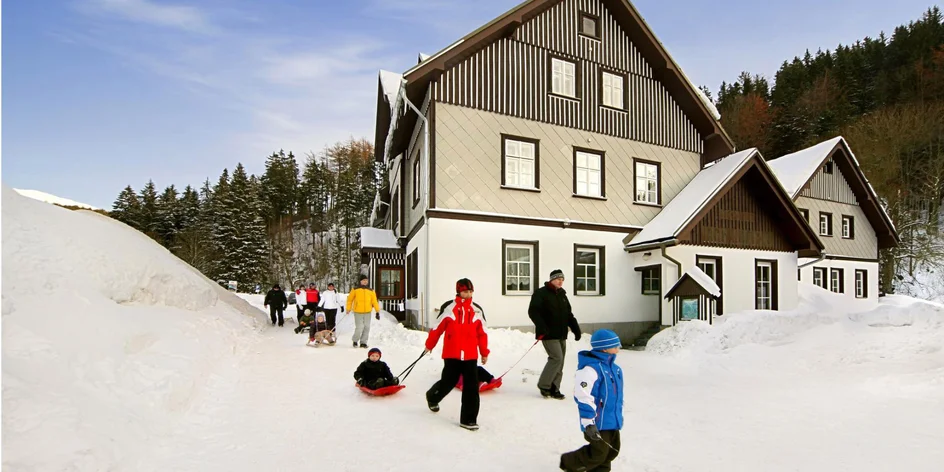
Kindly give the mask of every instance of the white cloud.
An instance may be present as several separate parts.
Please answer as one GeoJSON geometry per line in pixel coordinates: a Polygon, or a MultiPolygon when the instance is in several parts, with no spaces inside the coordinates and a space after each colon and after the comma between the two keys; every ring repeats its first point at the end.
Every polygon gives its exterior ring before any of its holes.
{"type": "Polygon", "coordinates": [[[171,27],[194,32],[209,32],[215,29],[204,12],[200,9],[192,6],[163,4],[147,0],[88,0],[80,5],[85,11],[90,11],[117,16],[130,21],[166,27],[171,27]]]}

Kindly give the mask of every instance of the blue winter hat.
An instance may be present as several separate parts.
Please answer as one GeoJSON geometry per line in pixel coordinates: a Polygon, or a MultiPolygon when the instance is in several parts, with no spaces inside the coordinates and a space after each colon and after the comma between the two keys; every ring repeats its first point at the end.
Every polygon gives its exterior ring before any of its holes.
{"type": "Polygon", "coordinates": [[[594,350],[602,350],[612,348],[618,348],[622,346],[618,335],[613,331],[606,329],[602,329],[594,332],[591,338],[591,345],[594,350]]]}

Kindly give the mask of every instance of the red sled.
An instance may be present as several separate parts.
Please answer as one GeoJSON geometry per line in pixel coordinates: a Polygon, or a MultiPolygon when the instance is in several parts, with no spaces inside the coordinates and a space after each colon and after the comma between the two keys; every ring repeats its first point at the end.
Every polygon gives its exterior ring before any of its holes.
{"type": "Polygon", "coordinates": [[[354,385],[363,392],[369,395],[374,396],[386,396],[395,394],[401,390],[405,388],[405,385],[397,385],[384,387],[374,390],[368,388],[357,384],[354,385]]]}
{"type": "MultiPolygon", "coordinates": [[[[487,383],[480,383],[479,390],[480,393],[494,389],[500,387],[502,384],[502,378],[494,378],[491,382],[487,383]]],[[[463,383],[461,377],[456,387],[460,392],[463,388],[462,385],[463,383]]]]}

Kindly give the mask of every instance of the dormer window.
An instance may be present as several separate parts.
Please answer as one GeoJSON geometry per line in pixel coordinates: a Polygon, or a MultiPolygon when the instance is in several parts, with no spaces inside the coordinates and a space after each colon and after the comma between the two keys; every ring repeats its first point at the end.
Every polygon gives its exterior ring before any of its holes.
{"type": "Polygon", "coordinates": [[[579,16],[579,31],[580,35],[595,39],[600,39],[600,19],[597,17],[587,13],[581,12],[579,16]]]}

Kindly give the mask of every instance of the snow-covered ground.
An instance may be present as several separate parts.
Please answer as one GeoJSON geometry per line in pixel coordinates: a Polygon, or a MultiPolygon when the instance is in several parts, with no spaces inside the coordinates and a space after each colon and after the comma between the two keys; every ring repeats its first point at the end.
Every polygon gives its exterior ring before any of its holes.
{"type": "Polygon", "coordinates": [[[42,191],[27,189],[14,189],[18,194],[43,202],[65,206],[69,206],[89,209],[93,211],[99,209],[90,205],[54,195],[42,191]]]}
{"type": "MultiPolygon", "coordinates": [[[[305,336],[267,324],[259,295],[240,295],[247,304],[208,281],[141,234],[95,213],[67,211],[28,200],[3,189],[3,470],[254,471],[258,470],[557,471],[558,454],[582,445],[574,402],[541,399],[535,383],[545,358],[539,346],[505,377],[504,387],[483,395],[478,433],[458,429],[459,392],[447,396],[438,415],[427,411],[423,393],[440,375],[439,349],[420,362],[396,397],[371,398],[354,389],[352,373],[367,352],[350,346],[352,318],[341,317],[337,347],[305,347],[305,336]]],[[[713,326],[693,321],[659,334],[646,352],[627,351],[618,356],[626,377],[625,425],[621,453],[612,470],[639,471],[935,471],[944,459],[944,306],[891,296],[871,313],[846,314],[830,293],[806,286],[797,312],[731,314],[713,326]]],[[[404,329],[387,316],[372,324],[371,345],[380,347],[395,374],[420,355],[425,334],[404,329]]],[[[533,335],[496,328],[489,333],[492,352],[487,368],[497,375],[505,371],[533,344],[533,335]]],[[[569,343],[564,390],[571,388],[577,350],[588,347],[586,339],[569,343]]]]}

